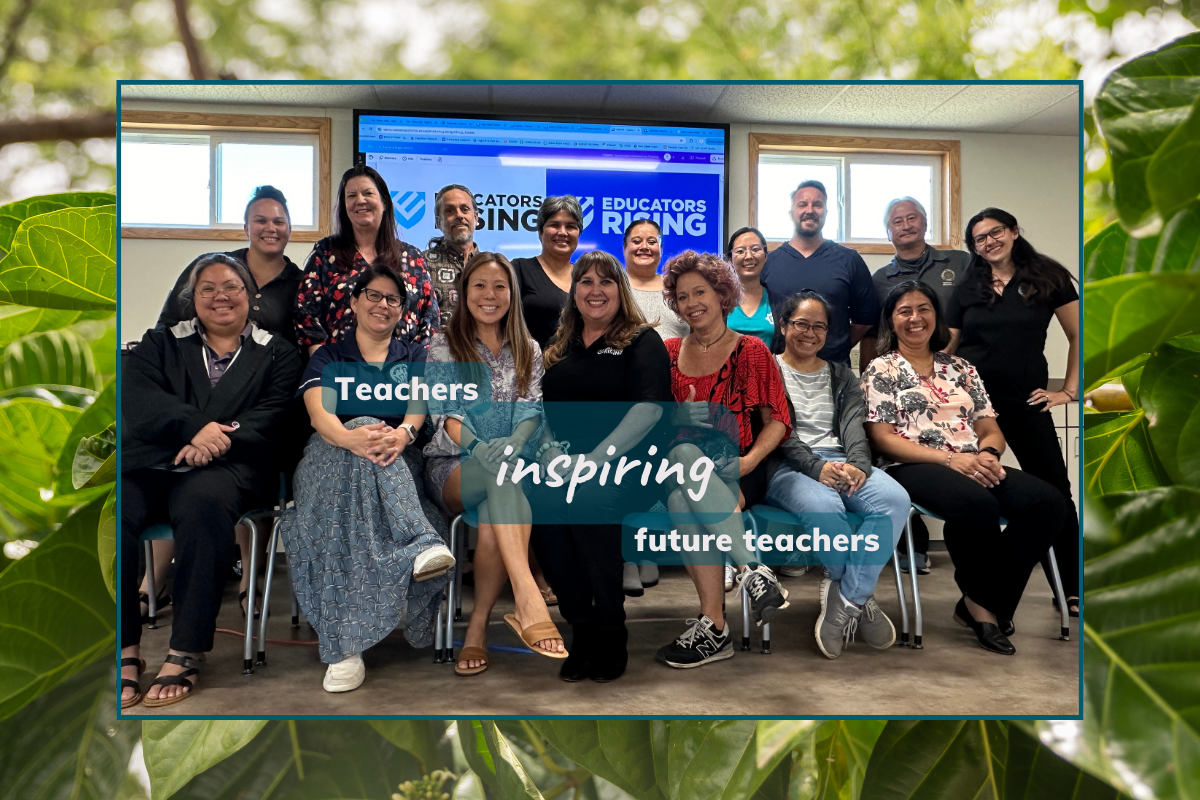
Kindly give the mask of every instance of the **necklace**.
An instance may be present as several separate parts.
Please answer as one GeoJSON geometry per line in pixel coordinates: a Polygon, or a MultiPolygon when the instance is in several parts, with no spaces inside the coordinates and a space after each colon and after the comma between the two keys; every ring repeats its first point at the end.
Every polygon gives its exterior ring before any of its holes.
{"type": "Polygon", "coordinates": [[[727,326],[725,328],[721,335],[715,340],[706,345],[701,341],[698,335],[694,334],[693,335],[697,344],[701,346],[703,352],[707,352],[713,346],[720,342],[730,330],[727,326]]]}

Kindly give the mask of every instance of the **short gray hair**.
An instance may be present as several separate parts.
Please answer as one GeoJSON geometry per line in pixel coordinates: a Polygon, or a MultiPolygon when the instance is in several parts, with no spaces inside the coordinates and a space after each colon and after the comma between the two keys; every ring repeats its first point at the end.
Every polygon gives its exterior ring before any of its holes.
{"type": "Polygon", "coordinates": [[[441,220],[444,205],[443,198],[447,192],[455,190],[462,191],[471,197],[473,209],[477,215],[479,210],[478,204],[473,193],[466,186],[459,184],[450,184],[441,188],[435,195],[435,221],[441,220]]]}
{"type": "Polygon", "coordinates": [[[903,202],[908,202],[913,204],[919,212],[928,226],[928,216],[926,211],[922,204],[913,197],[906,196],[894,199],[887,204],[883,218],[885,230],[889,228],[890,217],[895,206],[903,202]]]}
{"type": "Polygon", "coordinates": [[[196,285],[202,272],[209,267],[215,265],[223,265],[232,269],[242,281],[247,293],[257,293],[257,285],[248,267],[241,261],[225,253],[208,253],[197,259],[193,265],[186,284],[179,296],[179,300],[183,307],[185,320],[195,315],[194,296],[196,285]]]}
{"type": "Polygon", "coordinates": [[[582,231],[584,225],[582,208],[577,198],[571,195],[548,196],[544,199],[538,212],[537,225],[537,233],[539,237],[543,234],[546,222],[559,212],[567,212],[577,223],[582,231]]]}

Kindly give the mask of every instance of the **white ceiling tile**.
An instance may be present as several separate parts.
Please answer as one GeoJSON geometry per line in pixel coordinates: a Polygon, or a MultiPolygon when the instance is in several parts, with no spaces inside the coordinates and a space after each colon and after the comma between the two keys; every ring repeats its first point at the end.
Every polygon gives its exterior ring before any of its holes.
{"type": "Polygon", "coordinates": [[[850,86],[822,111],[820,124],[887,128],[911,126],[913,120],[920,119],[962,91],[965,86],[950,84],[905,84],[861,83],[850,86]]]}
{"type": "Polygon", "coordinates": [[[708,121],[739,123],[813,124],[820,119],[822,111],[851,86],[830,84],[816,85],[777,84],[749,85],[739,84],[730,86],[722,94],[713,109],[708,121]]]}
{"type": "Polygon", "coordinates": [[[921,121],[921,127],[948,130],[966,130],[986,132],[1004,132],[1075,92],[1075,87],[1070,85],[998,84],[974,84],[963,87],[962,91],[928,113],[921,121]]]}
{"type": "Polygon", "coordinates": [[[1078,89],[1069,95],[1035,115],[1009,128],[1006,132],[1017,134],[1030,134],[1080,136],[1080,112],[1078,102],[1078,89]]]}

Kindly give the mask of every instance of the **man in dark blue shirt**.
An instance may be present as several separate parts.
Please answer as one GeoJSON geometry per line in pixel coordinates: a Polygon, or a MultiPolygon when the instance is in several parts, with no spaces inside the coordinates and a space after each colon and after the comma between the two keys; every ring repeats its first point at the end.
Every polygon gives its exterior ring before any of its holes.
{"type": "MultiPolygon", "coordinates": [[[[806,289],[816,291],[826,299],[833,309],[826,344],[819,354],[822,359],[850,364],[850,349],[876,324],[880,309],[870,272],[861,256],[854,250],[824,239],[822,233],[827,211],[827,193],[823,184],[815,180],[801,182],[792,196],[791,216],[796,231],[791,240],[770,253],[759,279],[767,293],[774,317],[779,321],[782,307],[788,297],[806,289]]],[[[777,330],[771,350],[778,353],[783,351],[783,336],[777,330]]]]}

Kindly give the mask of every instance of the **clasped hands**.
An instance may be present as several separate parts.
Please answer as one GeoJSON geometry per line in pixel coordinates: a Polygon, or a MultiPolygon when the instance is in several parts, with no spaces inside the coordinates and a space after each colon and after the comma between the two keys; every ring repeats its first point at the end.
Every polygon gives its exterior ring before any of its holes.
{"type": "Polygon", "coordinates": [[[979,453],[955,453],[950,456],[948,464],[951,468],[969,477],[984,487],[993,488],[1006,478],[1006,472],[997,457],[988,451],[979,453]]]}
{"type": "Polygon", "coordinates": [[[376,465],[385,467],[393,463],[406,446],[412,443],[407,430],[403,428],[395,428],[382,422],[361,426],[347,431],[343,446],[355,454],[369,460],[376,465]]]}
{"type": "Polygon", "coordinates": [[[227,435],[238,428],[232,426],[224,425],[214,421],[207,424],[192,438],[189,444],[183,446],[174,459],[173,464],[177,465],[182,461],[193,467],[207,465],[214,459],[223,455],[230,449],[231,441],[227,435]]]}
{"type": "Polygon", "coordinates": [[[819,479],[821,483],[847,496],[851,496],[863,486],[867,479],[865,472],[854,466],[843,462],[827,461],[822,467],[819,479]]]}

